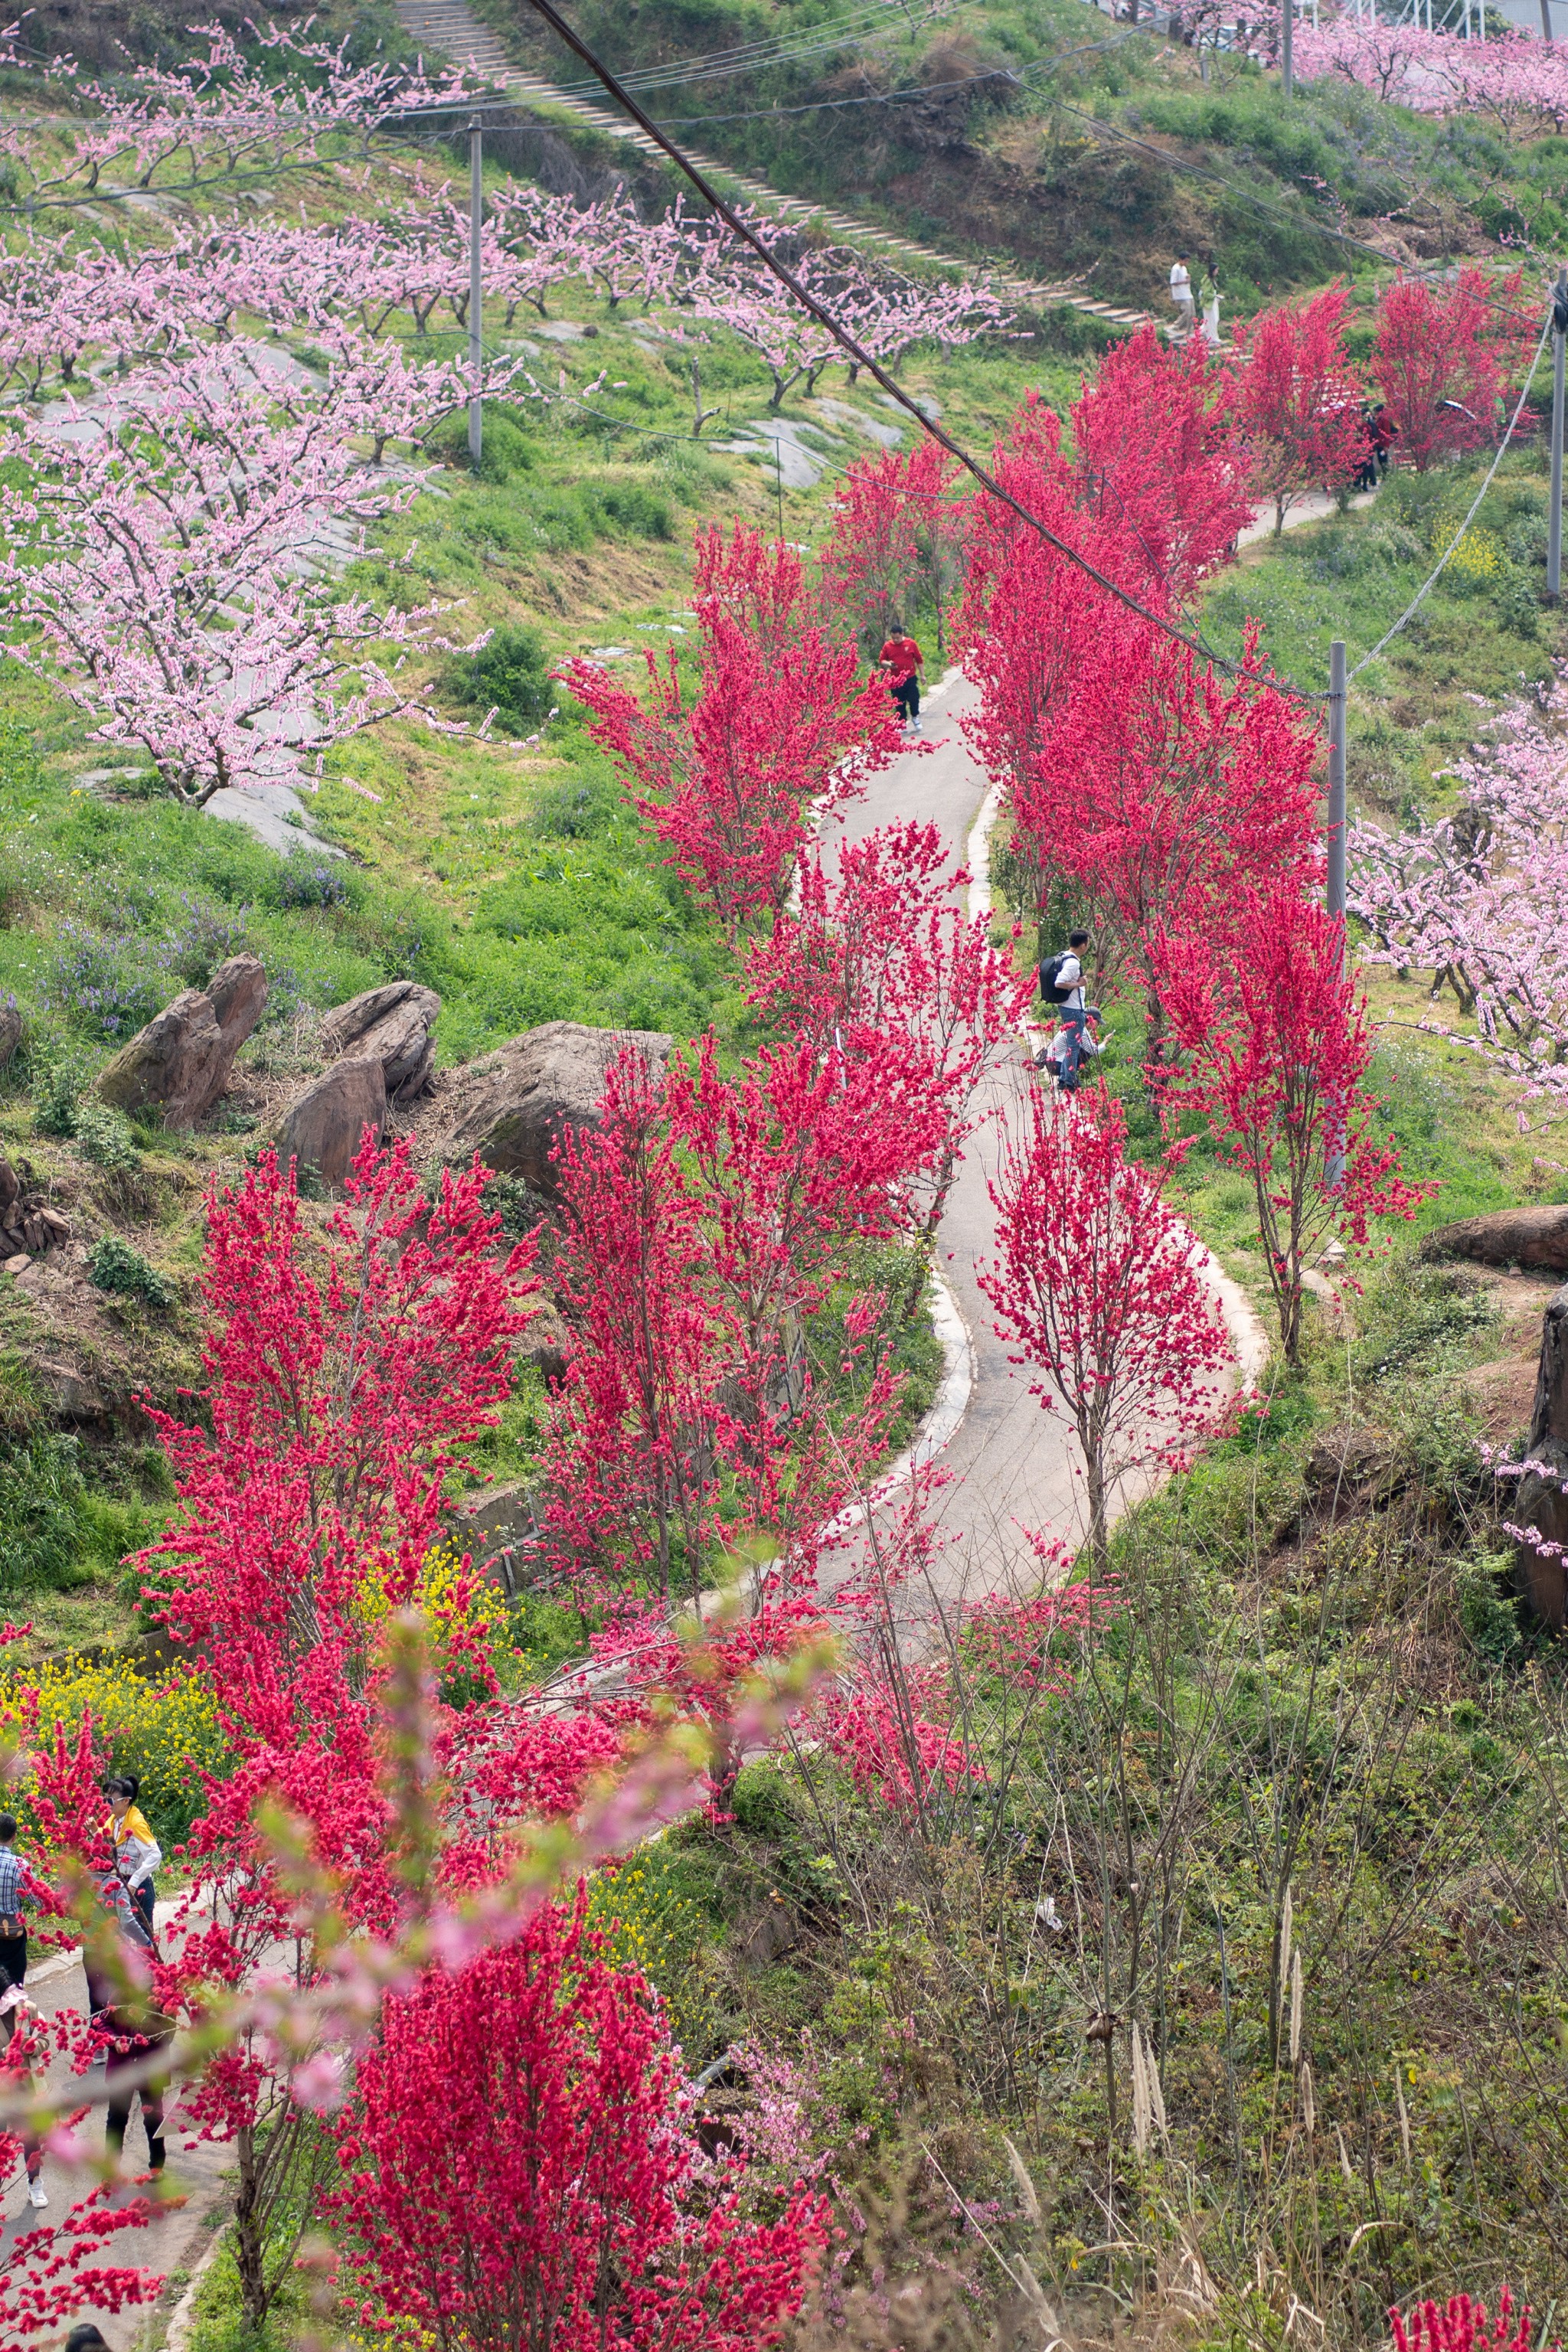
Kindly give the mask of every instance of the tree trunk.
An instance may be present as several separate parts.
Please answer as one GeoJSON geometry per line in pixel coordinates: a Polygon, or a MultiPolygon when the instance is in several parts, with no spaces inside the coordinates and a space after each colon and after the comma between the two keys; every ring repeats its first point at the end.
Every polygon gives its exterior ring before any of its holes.
{"type": "Polygon", "coordinates": [[[246,2125],[236,2134],[238,2166],[233,2228],[236,2264],[239,2278],[244,2321],[247,2332],[258,2332],[265,2321],[269,2299],[265,2284],[264,2241],[259,2194],[260,2182],[255,2127],[246,2125]]]}

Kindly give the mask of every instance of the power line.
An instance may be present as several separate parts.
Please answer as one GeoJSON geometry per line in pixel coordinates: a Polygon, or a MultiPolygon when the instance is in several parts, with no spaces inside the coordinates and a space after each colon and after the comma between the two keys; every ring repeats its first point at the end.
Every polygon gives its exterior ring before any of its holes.
{"type": "MultiPolygon", "coordinates": [[[[554,7],[552,0],[530,0],[530,5],[594,74],[606,91],[692,184],[716,215],[839,345],[915,421],[919,428],[950,454],[995,499],[1112,598],[1168,637],[1233,677],[1243,677],[1242,668],[1141,603],[1007,492],[971,453],[944,431],[801,283],[736,213],[674,141],[668,138],[554,7]]],[[[1279,690],[1304,703],[1321,703],[1326,698],[1280,684],[1279,690]]]]}
{"type": "Polygon", "coordinates": [[[822,99],[796,106],[763,108],[744,112],[661,119],[666,128],[679,128],[695,124],[740,122],[775,117],[789,117],[869,105],[883,105],[926,97],[940,97],[981,84],[1004,80],[1016,89],[1026,85],[1032,77],[1049,73],[1058,65],[1076,56],[1104,51],[1142,35],[1142,28],[1134,27],[1102,41],[1079,45],[1016,73],[999,67],[949,81],[909,86],[889,92],[870,92],[841,99],[822,99]]]}

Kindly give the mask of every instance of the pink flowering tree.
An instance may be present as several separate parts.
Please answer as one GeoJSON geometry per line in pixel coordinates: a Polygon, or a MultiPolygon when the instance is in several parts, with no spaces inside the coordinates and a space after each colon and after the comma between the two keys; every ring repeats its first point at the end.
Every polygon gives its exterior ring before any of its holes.
{"type": "Polygon", "coordinates": [[[307,759],[392,715],[415,711],[428,724],[448,727],[399,676],[407,651],[432,643],[438,606],[379,608],[319,581],[339,560],[343,540],[405,508],[416,485],[391,485],[366,468],[355,439],[406,436],[452,388],[449,370],[412,371],[398,352],[350,351],[320,386],[280,383],[267,348],[232,341],[134,376],[110,402],[81,412],[69,435],[26,415],[13,425],[5,453],[27,470],[0,488],[12,625],[10,656],[53,677],[93,722],[98,740],[143,751],[174,799],[199,807],[225,786],[284,781],[307,759]]]}
{"type": "MultiPolygon", "coordinates": [[[[1416,818],[1394,834],[1360,821],[1351,830],[1348,853],[1351,909],[1371,934],[1366,959],[1400,973],[1429,975],[1429,1002],[1450,994],[1460,1016],[1475,1025],[1468,1039],[1516,1088],[1521,1130],[1539,1116],[1557,1116],[1568,1102],[1568,795],[1560,727],[1565,698],[1562,679],[1554,681],[1545,709],[1525,699],[1506,706],[1476,751],[1450,772],[1459,789],[1455,807],[1440,819],[1416,818]]],[[[1429,1013],[1422,1025],[1439,1025],[1429,1013]]]]}

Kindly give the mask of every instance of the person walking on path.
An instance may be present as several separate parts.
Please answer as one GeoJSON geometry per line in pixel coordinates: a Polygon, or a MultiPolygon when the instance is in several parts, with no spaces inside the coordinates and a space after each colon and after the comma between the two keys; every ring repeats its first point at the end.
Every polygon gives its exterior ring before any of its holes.
{"type": "Polygon", "coordinates": [[[123,1882],[151,1938],[153,1933],[155,1901],[153,1874],[163,1859],[155,1835],[137,1804],[140,1784],[137,1775],[112,1776],[102,1784],[110,1805],[110,1832],[114,1843],[116,1871],[123,1882]]]}
{"type": "Polygon", "coordinates": [[[1200,282],[1204,339],[1209,350],[1216,350],[1220,342],[1219,317],[1221,298],[1215,266],[1212,261],[1204,269],[1200,282]]]}
{"type": "MultiPolygon", "coordinates": [[[[1076,1091],[1080,1064],[1085,1053],[1089,1017],[1083,977],[1081,951],[1088,945],[1089,934],[1079,929],[1069,933],[1067,949],[1042,962],[1039,972],[1039,992],[1045,1004],[1059,1009],[1066,1042],[1059,1055],[1054,1055],[1059,1087],[1066,1092],[1076,1091]]],[[[1088,1050],[1097,1050],[1089,1040],[1088,1050]]]]}
{"type": "MultiPolygon", "coordinates": [[[[91,2022],[103,2038],[106,2086],[106,2153],[121,2158],[134,2099],[140,2094],[151,2174],[157,2179],[163,2171],[166,2157],[163,2137],[165,2079],[145,2076],[146,2063],[172,2042],[174,2022],[157,2011],[147,1992],[124,1988],[84,1955],[91,2022]]],[[[100,1886],[100,1897],[128,1956],[155,1954],[152,1935],[118,1869],[104,1873],[100,1886]]],[[[165,2198],[165,2205],[184,2201],[165,2198]]]]}
{"type": "Polygon", "coordinates": [[[903,712],[905,733],[920,734],[920,672],[923,665],[923,656],[916,641],[904,632],[896,618],[889,623],[889,634],[881,649],[879,664],[895,702],[903,712]]]}
{"type": "Polygon", "coordinates": [[[1193,333],[1194,323],[1194,302],[1186,254],[1180,254],[1173,264],[1170,275],[1171,298],[1177,312],[1176,332],[1184,341],[1193,333]]]}
{"type": "MultiPolygon", "coordinates": [[[[0,2051],[8,2053],[28,2005],[23,1989],[27,1966],[27,1941],[21,1898],[24,1881],[36,1877],[28,1863],[14,1850],[18,1826],[14,1815],[0,1812],[0,2051]]],[[[20,2135],[28,2206],[37,2210],[47,2207],[48,2200],[41,2180],[42,2142],[35,2133],[20,2135]]],[[[26,2087],[31,2085],[27,2068],[0,2062],[0,2071],[26,2087]]]]}
{"type": "Polygon", "coordinates": [[[22,1885],[35,1876],[31,1867],[15,1849],[18,1827],[15,1815],[0,1812],[0,1993],[24,1986],[27,1963],[27,1940],[22,1907],[22,1885]]]}

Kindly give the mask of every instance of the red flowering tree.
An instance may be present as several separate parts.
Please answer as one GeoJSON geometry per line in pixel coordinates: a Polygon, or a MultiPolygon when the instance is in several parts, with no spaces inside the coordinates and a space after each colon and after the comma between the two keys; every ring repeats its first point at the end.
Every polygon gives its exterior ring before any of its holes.
{"type": "Polygon", "coordinates": [[[950,867],[938,827],[910,824],[883,828],[838,848],[835,861],[809,856],[802,865],[797,908],[748,952],[747,994],[760,1011],[826,1062],[855,1073],[858,1095],[868,1073],[874,1093],[889,1104],[905,1099],[937,1116],[933,1149],[906,1171],[900,1189],[902,1231],[914,1245],[908,1305],[917,1304],[965,1136],[973,1129],[977,1094],[1001,1045],[1019,1025],[1033,989],[991,945],[988,921],[966,916],[958,896],[964,876],[950,867]]]}
{"type": "Polygon", "coordinates": [[[887,451],[854,461],[835,493],[832,529],[822,560],[830,590],[854,617],[864,652],[874,657],[896,617],[908,621],[916,604],[933,613],[938,656],[945,651],[947,609],[961,575],[969,504],[954,495],[957,464],[935,443],[922,437],[909,453],[887,451]]]}
{"type": "MultiPolygon", "coordinates": [[[[297,1935],[295,1895],[261,1809],[285,1806],[312,1867],[332,1875],[353,1927],[395,1932],[407,1912],[406,1859],[387,1776],[385,1622],[413,1601],[438,1532],[445,1488],[509,1391],[510,1344],[526,1319],[515,1294],[531,1251],[499,1249],[499,1221],[483,1209],[483,1171],[447,1178],[434,1205],[426,1200],[405,1144],[383,1152],[368,1133],[341,1205],[321,1231],[304,1218],[292,1175],[267,1153],[235,1190],[207,1196],[207,1429],[152,1408],[184,1506],[177,1529],[146,1558],[164,1622],[205,1654],[234,1769],[214,1783],[187,1842],[196,1885],[158,1978],[161,2006],[195,2021],[248,1983],[269,1952],[297,1935]]],[[[234,2141],[238,2168],[235,2242],[248,2318],[259,2326],[277,2284],[265,2263],[265,2219],[300,2142],[300,2118],[278,2051],[252,2029],[219,2048],[186,2107],[199,2128],[234,2141]]],[[[491,1682],[469,1620],[474,1584],[464,1567],[433,1607],[435,1663],[484,1688],[491,1682]]],[[[454,1760],[462,1738],[450,1717],[443,1724],[445,1761],[454,1760]]],[[[307,1938],[300,1948],[305,1982],[317,1966],[307,1938]]]]}
{"type": "Polygon", "coordinates": [[[1287,885],[1237,891],[1224,929],[1168,936],[1155,944],[1159,982],[1173,1034],[1189,1056],[1185,1071],[1170,1080],[1169,1104],[1197,1111],[1251,1182],[1288,1363],[1300,1362],[1303,1269],[1331,1236],[1363,1246],[1373,1216],[1410,1216],[1433,1188],[1405,1181],[1393,1139],[1378,1130],[1382,1109],[1364,1085],[1373,1046],[1364,1000],[1345,970],[1343,926],[1287,885]]]}
{"type": "Polygon", "coordinates": [[[895,756],[902,742],[895,708],[879,681],[863,681],[854,645],[842,642],[814,614],[797,555],[737,523],[730,542],[711,532],[700,549],[695,608],[700,628],[700,681],[689,709],[675,653],[662,672],[649,652],[646,703],[590,661],[569,662],[561,674],[592,715],[590,732],[616,758],[636,801],[684,878],[709,898],[731,942],[760,921],[775,919],[787,898],[796,857],[816,818],[858,793],[862,777],[895,756]]]}
{"type": "Polygon", "coordinates": [[[667,1611],[682,1583],[700,1593],[719,1529],[717,1512],[722,1459],[733,1441],[733,1414],[723,1400],[732,1328],[725,1301],[713,1280],[701,1231],[700,1198],[681,1165],[662,1092],[640,1054],[629,1050],[610,1068],[598,1133],[567,1137],[560,1159],[568,1230],[555,1280],[575,1340],[551,1425],[548,1522],[581,1590],[584,1574],[646,1577],[667,1611]]]}
{"type": "Polygon", "coordinates": [[[1274,505],[1276,535],[1282,530],[1285,513],[1297,499],[1313,488],[1333,490],[1351,478],[1365,455],[1365,429],[1361,417],[1362,393],[1351,367],[1342,335],[1348,291],[1337,283],[1301,302],[1266,310],[1238,339],[1247,357],[1234,371],[1231,412],[1235,432],[1249,452],[1253,490],[1274,505]]]}
{"type": "Polygon", "coordinates": [[[1531,2336],[1530,2306],[1517,2307],[1509,2286],[1502,2287],[1495,2319],[1484,2305],[1461,2293],[1442,2305],[1429,2299],[1403,2316],[1396,2308],[1389,2315],[1395,2352],[1529,2352],[1531,2336]]]}
{"type": "MultiPolygon", "coordinates": [[[[980,707],[962,722],[988,773],[1003,786],[1014,827],[1012,856],[1031,876],[1043,914],[1050,893],[1069,883],[1103,972],[1139,979],[1147,991],[1149,1051],[1157,1059],[1163,1025],[1144,942],[1152,927],[1261,874],[1308,876],[1315,866],[1315,800],[1309,777],[1316,742],[1296,707],[1272,685],[1254,632],[1247,637],[1240,677],[1227,681],[982,499],[964,613],[967,670],[982,688],[980,707]]],[[[1113,576],[1136,576],[1137,550],[1120,520],[1070,508],[1051,426],[1026,417],[999,462],[1005,486],[1113,576]]]]}
{"type": "Polygon", "coordinates": [[[378,2041],[363,2053],[338,2150],[347,2180],[331,2202],[351,2238],[347,2260],[366,2327],[391,2335],[411,2325],[441,2352],[605,2352],[605,2347],[668,2347],[668,2352],[747,2352],[772,2344],[799,2307],[828,2237],[826,2200],[796,2187],[773,2222],[743,2221],[731,2175],[698,2190],[698,2140],[687,2126],[683,2070],[643,1979],[608,1965],[585,1928],[582,1896],[573,1911],[542,1908],[521,1940],[450,1975],[428,1974],[412,1993],[385,2001],[378,2041]]]}
{"type": "Polygon", "coordinates": [[[1520,274],[1495,288],[1479,269],[1463,268],[1445,291],[1421,279],[1398,279],[1386,289],[1379,305],[1372,372],[1398,430],[1397,451],[1422,472],[1447,457],[1492,442],[1512,334],[1508,310],[1520,298],[1520,274]]]}
{"type": "Polygon", "coordinates": [[[1163,342],[1151,323],[1106,354],[1092,383],[1087,382],[1069,412],[1080,497],[1088,506],[1130,530],[1146,568],[1141,593],[1174,606],[1225,560],[1251,513],[1245,457],[1237,444],[1220,379],[1200,338],[1179,346],[1163,342]]]}
{"type": "Polygon", "coordinates": [[[1019,1349],[1011,1360],[1032,1370],[1031,1392],[1069,1420],[1081,1454],[1088,1510],[1087,1540],[1098,1570],[1106,1566],[1110,1507],[1120,1483],[1154,1463],[1174,1467],[1224,1419],[1224,1375],[1232,1355],[1217,1299],[1197,1271],[1198,1244],[1162,1197],[1158,1175],[1125,1158],[1121,1106],[1101,1089],[1068,1103],[1033,1093],[1026,1137],[1007,1143],[989,1190],[997,1213],[998,1256],[978,1271],[980,1285],[995,1310],[998,1331],[1019,1349]]]}

